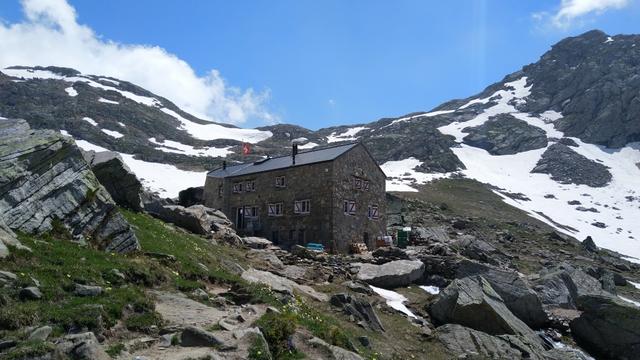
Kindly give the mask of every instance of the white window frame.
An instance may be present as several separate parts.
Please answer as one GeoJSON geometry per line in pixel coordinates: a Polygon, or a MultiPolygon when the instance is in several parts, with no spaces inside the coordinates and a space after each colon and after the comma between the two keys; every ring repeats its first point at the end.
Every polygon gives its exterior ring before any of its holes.
{"type": "Polygon", "coordinates": [[[379,206],[377,205],[370,205],[368,208],[368,218],[371,219],[375,220],[379,219],[379,206]]]}
{"type": "Polygon", "coordinates": [[[273,217],[283,216],[283,211],[284,209],[282,201],[277,203],[268,203],[268,216],[273,217]]]}
{"type": "Polygon", "coordinates": [[[294,201],[294,214],[310,214],[310,208],[311,202],[310,204],[310,199],[306,199],[304,200],[298,200],[294,201]]]}
{"type": "Polygon", "coordinates": [[[361,190],[363,187],[363,180],[361,178],[355,177],[354,180],[354,188],[357,190],[361,190]]]}
{"type": "Polygon", "coordinates": [[[243,191],[243,182],[236,182],[232,184],[233,188],[233,193],[242,193],[243,191]]]}
{"type": "Polygon", "coordinates": [[[286,177],[284,176],[276,176],[275,179],[275,187],[281,188],[285,188],[286,186],[286,177]]]}
{"type": "Polygon", "coordinates": [[[369,191],[370,185],[369,181],[368,180],[364,180],[363,183],[363,190],[365,191],[369,191]]]}
{"type": "Polygon", "coordinates": [[[259,213],[259,209],[258,206],[252,206],[254,205],[250,206],[246,206],[244,207],[244,211],[245,217],[252,218],[257,218],[259,213]]]}
{"type": "Polygon", "coordinates": [[[345,200],[343,204],[343,211],[345,215],[351,215],[351,216],[355,215],[357,211],[356,202],[353,200],[345,200]]]}
{"type": "Polygon", "coordinates": [[[252,192],[256,191],[256,187],[255,180],[247,180],[245,183],[245,191],[248,192],[252,192]]]}

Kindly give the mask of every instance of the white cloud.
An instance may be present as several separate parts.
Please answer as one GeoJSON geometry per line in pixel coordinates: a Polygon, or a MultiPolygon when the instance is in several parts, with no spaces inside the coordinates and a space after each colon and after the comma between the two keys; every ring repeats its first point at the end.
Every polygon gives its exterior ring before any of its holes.
{"type": "Polygon", "coordinates": [[[543,21],[554,27],[565,29],[571,26],[578,20],[583,18],[588,15],[596,14],[600,14],[608,10],[612,10],[621,9],[629,5],[629,0],[562,0],[556,12],[552,13],[546,12],[533,13],[533,18],[538,21],[543,21]]]}
{"type": "Polygon", "coordinates": [[[240,124],[250,120],[272,123],[278,119],[266,108],[270,95],[269,91],[256,92],[252,89],[242,90],[228,85],[217,70],[210,70],[205,76],[199,76],[185,61],[157,46],[119,43],[101,38],[90,27],[78,23],[75,9],[65,0],[21,0],[26,19],[22,22],[10,24],[0,23],[0,68],[14,65],[43,66],[54,65],[74,68],[86,74],[106,75],[130,81],[170,100],[183,109],[201,117],[216,121],[240,124]]]}

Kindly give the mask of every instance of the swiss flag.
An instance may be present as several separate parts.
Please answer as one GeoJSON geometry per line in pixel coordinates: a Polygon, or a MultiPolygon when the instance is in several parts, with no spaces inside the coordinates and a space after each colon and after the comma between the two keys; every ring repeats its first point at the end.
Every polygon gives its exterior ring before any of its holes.
{"type": "Polygon", "coordinates": [[[242,151],[243,155],[246,155],[250,154],[251,148],[249,143],[244,143],[242,147],[242,151]]]}

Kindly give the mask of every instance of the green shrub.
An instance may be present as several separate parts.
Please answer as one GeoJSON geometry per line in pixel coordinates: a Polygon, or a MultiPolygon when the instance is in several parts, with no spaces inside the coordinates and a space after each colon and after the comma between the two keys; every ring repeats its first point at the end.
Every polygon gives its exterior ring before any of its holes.
{"type": "Polygon", "coordinates": [[[107,354],[114,358],[118,357],[125,349],[125,345],[121,343],[117,343],[111,345],[105,350],[107,354]]]}
{"type": "Polygon", "coordinates": [[[142,332],[146,333],[150,333],[153,326],[158,327],[162,325],[163,321],[159,314],[155,312],[149,312],[138,314],[134,314],[125,319],[125,325],[129,330],[142,332]]]}
{"type": "Polygon", "coordinates": [[[264,315],[256,322],[256,324],[263,334],[268,344],[270,350],[274,358],[278,359],[285,358],[294,354],[295,352],[289,349],[288,341],[291,335],[295,332],[296,326],[295,317],[291,314],[271,312],[264,315]]]}

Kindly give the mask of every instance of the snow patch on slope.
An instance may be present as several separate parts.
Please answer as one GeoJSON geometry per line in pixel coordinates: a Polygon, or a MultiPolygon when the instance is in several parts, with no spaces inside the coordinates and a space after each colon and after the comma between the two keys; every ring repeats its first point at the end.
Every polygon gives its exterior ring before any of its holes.
{"type": "Polygon", "coordinates": [[[417,318],[404,304],[408,299],[404,296],[396,292],[389,290],[384,289],[369,285],[374,292],[386,300],[387,305],[392,308],[403,313],[412,318],[417,318]]]}
{"type": "Polygon", "coordinates": [[[337,132],[333,132],[327,136],[327,142],[330,143],[344,141],[353,141],[358,139],[357,135],[359,132],[370,129],[366,127],[354,127],[346,130],[337,135],[337,132]]]}
{"type": "Polygon", "coordinates": [[[231,146],[220,148],[213,147],[195,148],[192,146],[180,143],[175,141],[169,140],[164,140],[164,142],[158,142],[154,137],[147,139],[152,143],[160,146],[155,148],[156,149],[164,152],[181,154],[200,157],[204,156],[217,157],[223,157],[229,154],[232,154],[233,152],[229,150],[231,146]]]}
{"type": "Polygon", "coordinates": [[[380,129],[388,127],[398,123],[404,122],[424,117],[432,117],[434,116],[446,114],[454,112],[456,110],[438,110],[440,111],[435,111],[417,115],[415,115],[407,117],[400,118],[393,121],[389,124],[382,127],[380,129]]]}
{"type": "Polygon", "coordinates": [[[84,117],[81,119],[87,122],[93,126],[97,126],[98,125],[97,122],[96,122],[92,119],[88,117],[84,117]]]}
{"type": "Polygon", "coordinates": [[[434,173],[430,174],[416,171],[415,168],[423,164],[423,162],[415,158],[411,157],[406,159],[397,161],[388,161],[381,165],[382,170],[387,176],[386,187],[386,191],[393,192],[417,192],[418,190],[413,187],[418,184],[422,184],[436,179],[448,177],[450,174],[438,173],[434,173]]]}
{"type": "Polygon", "coordinates": [[[227,127],[213,123],[209,124],[199,124],[191,121],[183,117],[176,112],[166,108],[161,108],[160,110],[169,115],[177,119],[181,124],[180,129],[187,131],[194,138],[203,140],[228,139],[251,143],[256,143],[270,138],[273,134],[269,131],[265,131],[254,129],[246,129],[230,127],[227,127]]]}
{"type": "Polygon", "coordinates": [[[124,136],[123,134],[117,131],[110,130],[106,129],[101,129],[101,131],[110,136],[116,138],[120,138],[124,136]]]}
{"type": "Polygon", "coordinates": [[[105,103],[118,105],[119,103],[120,102],[109,100],[101,97],[97,100],[100,102],[105,103]]]}
{"type": "Polygon", "coordinates": [[[70,87],[65,88],[65,92],[71,97],[74,97],[78,95],[78,93],[72,86],[70,87]]]}

